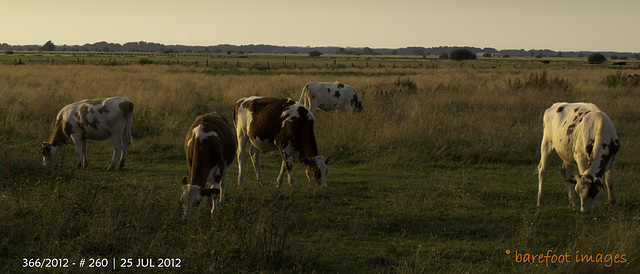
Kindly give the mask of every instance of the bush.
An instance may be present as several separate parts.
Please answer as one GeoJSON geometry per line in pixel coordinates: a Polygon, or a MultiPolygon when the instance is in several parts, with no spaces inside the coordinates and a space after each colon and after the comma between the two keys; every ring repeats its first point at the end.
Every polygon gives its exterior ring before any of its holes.
{"type": "Polygon", "coordinates": [[[439,58],[442,59],[449,59],[449,57],[447,53],[441,53],[443,54],[439,55],[439,58]]]}
{"type": "Polygon", "coordinates": [[[454,50],[449,54],[449,58],[455,60],[459,61],[466,60],[472,60],[477,58],[477,56],[469,50],[467,49],[456,49],[458,50],[454,50]]]}
{"type": "Polygon", "coordinates": [[[594,53],[590,55],[589,55],[587,60],[591,65],[591,63],[596,64],[600,64],[606,61],[607,60],[605,56],[599,53],[594,53]]]}
{"type": "Polygon", "coordinates": [[[547,72],[543,70],[542,74],[530,73],[528,78],[524,82],[517,77],[514,81],[510,78],[506,81],[506,85],[512,90],[521,90],[527,88],[537,90],[567,91],[571,88],[571,84],[565,78],[557,77],[553,77],[549,76],[547,72]]]}
{"type": "Polygon", "coordinates": [[[137,62],[141,65],[145,65],[152,64],[153,62],[153,61],[147,58],[142,58],[137,62]]]}
{"type": "Polygon", "coordinates": [[[309,56],[312,57],[318,57],[323,55],[323,53],[316,50],[312,50],[314,51],[309,52],[309,56]]]}
{"type": "Polygon", "coordinates": [[[603,78],[603,84],[607,86],[612,88],[621,87],[635,87],[640,85],[640,78],[638,77],[630,77],[624,73],[623,74],[621,71],[607,75],[603,78]]]}

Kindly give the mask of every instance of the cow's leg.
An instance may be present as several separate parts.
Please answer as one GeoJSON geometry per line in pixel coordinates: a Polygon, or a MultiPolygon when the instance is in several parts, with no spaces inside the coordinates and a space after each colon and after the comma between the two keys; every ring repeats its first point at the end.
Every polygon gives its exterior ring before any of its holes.
{"type": "Polygon", "coordinates": [[[120,170],[124,167],[127,154],[129,145],[125,138],[129,138],[123,134],[121,135],[122,136],[121,141],[121,154],[119,163],[117,169],[120,170]]]}
{"type": "Polygon", "coordinates": [[[121,156],[122,140],[121,135],[117,134],[112,134],[113,142],[114,146],[114,150],[111,163],[107,169],[108,170],[113,170],[116,166],[121,156]]]}
{"type": "Polygon", "coordinates": [[[248,137],[241,131],[243,130],[238,129],[237,132],[237,141],[238,145],[236,155],[237,153],[238,171],[238,186],[242,183],[244,179],[243,174],[244,162],[247,152],[248,146],[250,146],[249,142],[248,141],[248,137]]]}
{"type": "Polygon", "coordinates": [[[256,173],[256,177],[258,181],[262,184],[264,184],[263,174],[261,170],[260,163],[260,157],[261,153],[259,149],[258,149],[252,145],[250,145],[250,156],[256,173]]]}
{"type": "Polygon", "coordinates": [[[283,152],[281,152],[281,157],[282,155],[283,160],[279,176],[278,177],[276,183],[277,183],[277,187],[280,187],[284,177],[285,169],[288,175],[288,182],[291,186],[295,186],[294,178],[292,173],[293,161],[292,157],[283,152]]]}
{"type": "Polygon", "coordinates": [[[72,135],[71,138],[73,142],[75,151],[77,156],[76,166],[78,169],[82,167],[83,157],[83,141],[81,137],[76,135],[72,135]]]}
{"type": "Polygon", "coordinates": [[[83,140],[82,143],[82,147],[83,163],[83,167],[88,168],[89,165],[88,160],[88,151],[87,140],[83,140]]]}
{"type": "Polygon", "coordinates": [[[577,206],[578,205],[576,199],[575,187],[577,182],[575,181],[573,173],[574,167],[574,166],[569,164],[569,163],[563,161],[561,172],[564,179],[565,186],[567,190],[569,199],[570,201],[573,206],[577,206]]]}
{"type": "Polygon", "coordinates": [[[543,136],[543,141],[541,147],[541,157],[540,162],[538,166],[538,174],[539,184],[537,201],[537,205],[540,206],[542,205],[543,195],[543,186],[546,179],[548,166],[550,161],[550,157],[552,149],[550,142],[546,141],[546,136],[543,136]]]}
{"type": "Polygon", "coordinates": [[[615,205],[616,201],[613,192],[614,178],[614,174],[615,156],[611,158],[609,170],[605,173],[605,178],[608,191],[609,204],[614,205],[615,205]]]}

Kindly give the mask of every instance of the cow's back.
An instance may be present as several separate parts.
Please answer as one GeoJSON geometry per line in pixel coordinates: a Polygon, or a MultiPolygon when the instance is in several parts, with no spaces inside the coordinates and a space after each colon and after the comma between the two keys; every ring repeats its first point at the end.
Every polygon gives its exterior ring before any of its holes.
{"type": "Polygon", "coordinates": [[[246,97],[239,100],[236,105],[234,113],[234,121],[236,126],[246,130],[250,139],[258,138],[263,139],[274,140],[280,131],[282,125],[280,121],[284,110],[297,102],[287,98],[246,97]]]}

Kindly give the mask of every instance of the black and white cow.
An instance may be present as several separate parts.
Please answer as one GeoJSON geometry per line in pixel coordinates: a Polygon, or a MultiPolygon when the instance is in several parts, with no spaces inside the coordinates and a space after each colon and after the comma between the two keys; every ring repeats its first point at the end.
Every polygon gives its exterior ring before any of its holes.
{"type": "Polygon", "coordinates": [[[336,109],[342,109],[349,112],[356,110],[362,110],[363,108],[359,95],[355,88],[348,85],[336,82],[310,82],[305,85],[300,98],[298,102],[305,105],[314,115],[317,107],[325,111],[330,111],[336,109]]]}
{"type": "Polygon", "coordinates": [[[593,211],[595,202],[604,186],[602,179],[605,176],[610,204],[616,203],[612,190],[613,186],[613,173],[615,162],[615,157],[620,147],[617,134],[612,122],[608,116],[593,104],[587,103],[556,103],[546,110],[543,117],[544,129],[541,147],[541,158],[538,168],[539,185],[538,194],[538,206],[542,205],[543,193],[543,185],[546,178],[551,153],[554,149],[563,161],[562,171],[570,200],[573,205],[577,206],[575,196],[576,192],[581,200],[581,211],[585,213],[593,211]],[[573,174],[573,168],[577,165],[579,172],[578,176],[573,174]]]}
{"type": "Polygon", "coordinates": [[[182,183],[183,193],[181,197],[183,202],[184,216],[186,218],[194,214],[202,198],[206,196],[209,197],[213,194],[220,194],[219,199],[211,198],[212,202],[211,214],[218,209],[218,200],[222,203],[226,186],[227,170],[235,157],[236,145],[231,126],[227,120],[222,116],[216,113],[209,113],[197,117],[189,129],[185,139],[185,152],[189,170],[190,180],[183,176],[182,183]],[[207,182],[211,184],[211,187],[206,187],[207,182]]]}
{"type": "Polygon", "coordinates": [[[292,173],[293,159],[301,161],[306,167],[306,174],[311,183],[326,187],[327,159],[318,155],[316,141],[314,133],[314,116],[305,106],[290,99],[253,97],[239,99],[235,106],[234,117],[238,142],[238,148],[237,153],[239,170],[238,179],[239,185],[243,180],[243,165],[246,153],[249,152],[259,181],[264,184],[263,176],[260,166],[260,154],[275,150],[279,150],[283,160],[280,173],[277,179],[277,187],[281,185],[284,177],[285,169],[288,174],[288,181],[291,186],[295,185],[292,173]]]}
{"type": "Polygon", "coordinates": [[[122,169],[124,165],[128,148],[132,143],[131,128],[133,112],[133,104],[129,99],[122,97],[113,97],[108,99],[101,98],[84,100],[70,104],[61,109],[57,116],[54,128],[48,142],[43,142],[40,150],[43,154],[43,164],[46,165],[56,157],[62,147],[66,144],[74,145],[77,156],[77,167],[88,167],[87,148],[86,140],[104,140],[112,137],[114,145],[114,154],[108,170],[113,170],[120,159],[117,169],[122,169]]]}

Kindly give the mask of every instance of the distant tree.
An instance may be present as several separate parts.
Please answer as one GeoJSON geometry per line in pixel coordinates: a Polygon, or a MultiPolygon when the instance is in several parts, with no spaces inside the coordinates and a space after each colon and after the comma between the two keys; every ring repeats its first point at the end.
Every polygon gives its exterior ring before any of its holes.
{"type": "Polygon", "coordinates": [[[482,57],[491,57],[494,56],[490,53],[483,53],[482,57]]]}
{"type": "Polygon", "coordinates": [[[323,53],[318,51],[319,50],[314,50],[310,52],[309,51],[309,56],[312,57],[318,57],[322,55],[323,55],[323,53]]]}
{"type": "Polygon", "coordinates": [[[422,49],[414,49],[413,51],[413,55],[420,55],[424,56],[425,55],[425,51],[422,49]]]}
{"type": "Polygon", "coordinates": [[[369,55],[374,54],[374,51],[370,48],[368,47],[364,47],[362,50],[362,54],[369,55]]]}
{"type": "Polygon", "coordinates": [[[345,54],[345,49],[343,48],[339,48],[336,53],[337,54],[345,54]]]}
{"type": "Polygon", "coordinates": [[[610,59],[615,60],[619,59],[620,58],[616,55],[612,55],[610,58],[610,59]]]}
{"type": "Polygon", "coordinates": [[[42,50],[43,51],[55,51],[55,44],[50,40],[48,41],[43,45],[42,50]]]}
{"type": "Polygon", "coordinates": [[[391,55],[398,55],[398,50],[396,49],[394,49],[391,51],[391,55]]]}
{"type": "Polygon", "coordinates": [[[477,56],[469,50],[467,49],[458,49],[450,52],[449,57],[450,59],[458,61],[467,60],[472,60],[477,58],[477,56]]]}
{"type": "Polygon", "coordinates": [[[447,53],[443,53],[439,55],[439,58],[442,59],[448,59],[449,57],[447,53]]]}
{"type": "Polygon", "coordinates": [[[587,59],[588,62],[590,63],[599,64],[604,62],[607,60],[605,56],[599,53],[594,53],[590,55],[589,55],[587,59]]]}

